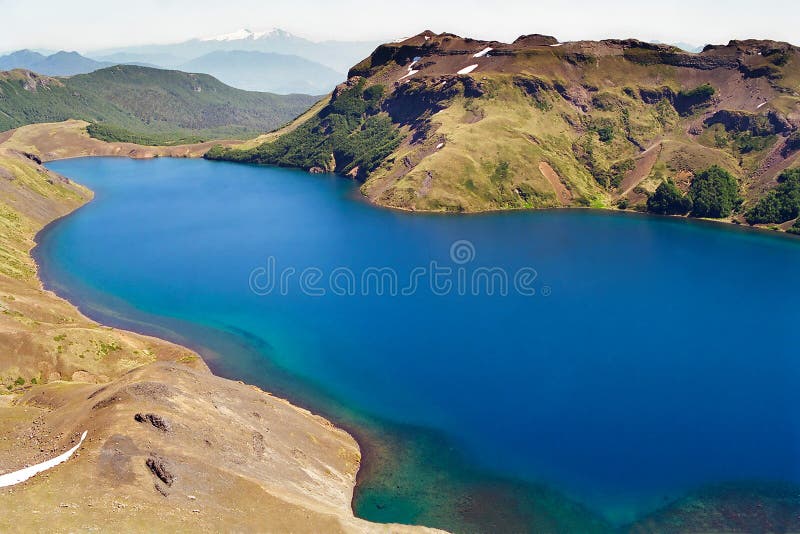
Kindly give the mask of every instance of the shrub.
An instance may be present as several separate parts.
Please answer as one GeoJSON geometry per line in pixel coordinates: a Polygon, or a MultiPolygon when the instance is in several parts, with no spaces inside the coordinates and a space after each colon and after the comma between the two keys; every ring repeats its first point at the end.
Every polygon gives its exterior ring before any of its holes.
{"type": "Polygon", "coordinates": [[[495,168],[493,173],[491,179],[496,182],[500,182],[508,180],[510,173],[510,166],[508,161],[503,160],[499,162],[495,168]]]}
{"type": "Polygon", "coordinates": [[[593,122],[590,128],[597,133],[601,142],[610,143],[614,138],[614,126],[613,122],[609,119],[600,119],[593,122]]]}
{"type": "Polygon", "coordinates": [[[763,136],[755,136],[748,132],[734,136],[735,144],[738,151],[742,154],[746,154],[755,151],[760,151],[765,149],[775,142],[775,135],[763,136]]]}
{"type": "Polygon", "coordinates": [[[364,92],[364,98],[369,101],[377,101],[381,99],[384,95],[385,91],[385,87],[382,85],[374,85],[367,88],[364,92]]]}
{"type": "Polygon", "coordinates": [[[800,168],[782,172],[779,178],[779,186],[761,199],[756,205],[746,213],[745,218],[749,224],[782,223],[797,218],[800,214],[800,168]]]}
{"type": "Polygon", "coordinates": [[[686,215],[692,208],[692,202],[690,198],[682,193],[677,187],[672,180],[668,180],[661,183],[653,195],[648,198],[647,205],[647,211],[653,213],[665,215],[686,215]]]}
{"type": "Polygon", "coordinates": [[[691,184],[689,193],[692,203],[692,215],[696,217],[722,218],[729,216],[734,209],[740,204],[740,200],[737,181],[730,173],[718,166],[714,165],[696,175],[691,184]]]}

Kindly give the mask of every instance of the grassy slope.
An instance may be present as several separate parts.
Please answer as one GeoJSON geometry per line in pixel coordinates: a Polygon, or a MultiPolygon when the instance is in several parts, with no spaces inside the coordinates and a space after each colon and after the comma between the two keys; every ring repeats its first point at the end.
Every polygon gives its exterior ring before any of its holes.
{"type": "Polygon", "coordinates": [[[0,147],[0,279],[0,354],[0,395],[24,384],[13,384],[21,376],[25,384],[33,381],[47,383],[49,374],[70,377],[77,371],[87,372],[86,376],[111,375],[154,360],[149,350],[150,341],[123,333],[118,334],[94,324],[79,315],[68,304],[38,289],[39,283],[36,277],[36,266],[29,254],[35,233],[54,217],[66,214],[91,198],[91,192],[47,170],[15,151],[0,147]],[[100,347],[119,347],[112,351],[104,351],[100,347]]]}
{"type": "Polygon", "coordinates": [[[277,95],[244,91],[229,87],[210,76],[132,66],[117,66],[64,79],[40,76],[24,71],[0,72],[0,131],[26,124],[77,119],[100,123],[103,127],[96,132],[99,138],[111,141],[127,141],[151,144],[184,143],[224,137],[247,138],[275,128],[297,116],[314,103],[316,98],[304,95],[277,95]]]}
{"type": "MultiPolygon", "coordinates": [[[[612,207],[619,205],[642,209],[647,198],[665,178],[673,179],[686,191],[694,172],[718,164],[738,177],[748,207],[775,185],[780,170],[797,164],[797,153],[779,155],[779,149],[788,132],[757,139],[756,148],[741,149],[744,133],[704,123],[718,110],[738,110],[763,118],[772,111],[798,124],[800,100],[796,92],[800,71],[798,51],[778,43],[745,43],[709,51],[701,55],[677,55],[666,47],[655,50],[644,44],[618,43],[573,43],[559,47],[510,45],[463,40],[454,36],[428,34],[378,49],[373,56],[354,68],[350,75],[366,77],[365,88],[378,84],[387,88],[381,108],[405,139],[372,172],[357,174],[364,179],[363,192],[376,203],[404,209],[442,211],[479,211],[497,209],[553,207],[566,203],[579,206],[612,207]],[[710,83],[715,93],[706,101],[693,102],[691,90],[710,83]],[[492,45],[505,53],[473,60],[467,54],[492,45]],[[420,56],[421,72],[401,81],[413,56],[420,56]],[[454,71],[473,61],[482,66],[467,77],[453,76],[454,71]],[[551,166],[569,193],[542,173],[551,166]],[[686,63],[706,61],[702,68],[674,65],[675,58],[686,63]],[[409,119],[407,109],[398,112],[398,99],[407,108],[419,107],[409,119]],[[746,53],[747,47],[761,47],[765,54],[746,53]],[[644,150],[652,147],[656,154],[645,158],[644,150]],[[782,50],[770,56],[771,47],[782,50]],[[458,89],[445,97],[451,86],[458,89]]],[[[269,138],[266,145],[243,151],[214,152],[211,156],[266,163],[298,164],[296,159],[276,156],[266,147],[276,139],[269,138]]],[[[316,134],[319,142],[332,130],[329,123],[326,128],[308,128],[301,140],[296,132],[277,142],[308,143],[316,134]]],[[[347,133],[354,136],[364,127],[367,115],[347,133]]],[[[318,115],[324,125],[325,110],[318,115]]]]}

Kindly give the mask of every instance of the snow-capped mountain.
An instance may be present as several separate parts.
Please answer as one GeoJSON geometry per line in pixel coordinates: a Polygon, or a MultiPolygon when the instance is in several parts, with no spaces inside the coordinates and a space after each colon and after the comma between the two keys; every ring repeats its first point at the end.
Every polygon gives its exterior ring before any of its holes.
{"type": "Polygon", "coordinates": [[[254,31],[243,28],[233,32],[214,36],[201,38],[200,41],[210,41],[225,42],[245,40],[254,40],[266,38],[281,38],[292,37],[291,34],[278,28],[273,28],[263,31],[254,31]]]}

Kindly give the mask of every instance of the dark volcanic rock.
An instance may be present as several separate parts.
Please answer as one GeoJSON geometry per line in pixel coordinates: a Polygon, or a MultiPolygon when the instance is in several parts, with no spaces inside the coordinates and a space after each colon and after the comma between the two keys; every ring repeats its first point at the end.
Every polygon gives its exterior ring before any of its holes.
{"type": "Polygon", "coordinates": [[[392,118],[395,123],[404,124],[412,124],[447,107],[447,103],[455,97],[461,94],[469,98],[474,98],[484,95],[484,90],[480,83],[470,76],[447,76],[442,78],[414,80],[398,85],[394,92],[384,103],[383,108],[392,118]]]}
{"type": "Polygon", "coordinates": [[[135,421],[142,423],[147,423],[151,425],[157,429],[164,432],[170,432],[172,429],[171,425],[169,421],[158,415],[154,414],[145,414],[137,413],[134,417],[135,421]]]}
{"type": "Polygon", "coordinates": [[[34,154],[26,152],[22,154],[28,159],[40,165],[42,164],[42,162],[41,158],[34,154]]]}
{"type": "Polygon", "coordinates": [[[152,453],[151,456],[146,461],[146,465],[151,472],[155,476],[165,484],[170,487],[173,484],[175,477],[169,469],[166,461],[161,457],[152,453]]]}
{"type": "Polygon", "coordinates": [[[705,121],[706,125],[722,124],[727,131],[744,132],[750,132],[752,135],[759,136],[788,133],[794,129],[787,119],[779,113],[774,111],[770,111],[766,114],[756,114],[743,111],[720,110],[705,121]]]}
{"type": "Polygon", "coordinates": [[[538,96],[544,91],[552,90],[553,88],[552,84],[542,79],[535,76],[515,76],[513,79],[513,83],[524,90],[529,96],[538,96]]]}

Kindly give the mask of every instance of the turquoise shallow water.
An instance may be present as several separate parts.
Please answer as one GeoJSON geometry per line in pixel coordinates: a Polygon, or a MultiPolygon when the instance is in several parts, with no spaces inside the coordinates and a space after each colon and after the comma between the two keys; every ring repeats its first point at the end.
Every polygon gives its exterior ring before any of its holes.
{"type": "Polygon", "coordinates": [[[491,511],[494,502],[529,502],[545,487],[617,523],[627,522],[698,486],[719,481],[757,479],[800,482],[800,362],[798,356],[800,241],[695,222],[578,210],[462,216],[417,215],[378,209],[359,200],[356,186],[347,180],[289,170],[190,160],[151,160],[91,158],[50,163],[49,167],[94,189],[96,200],[43,232],[37,252],[45,282],[95,317],[186,342],[204,352],[217,372],[263,385],[362,432],[367,462],[355,507],[360,515],[377,520],[480,525],[526,524],[526,511],[491,511]],[[499,295],[503,277],[508,281],[507,295],[499,295]],[[446,272],[433,283],[431,271],[446,272]],[[454,502],[468,494],[471,505],[454,502]]]}

